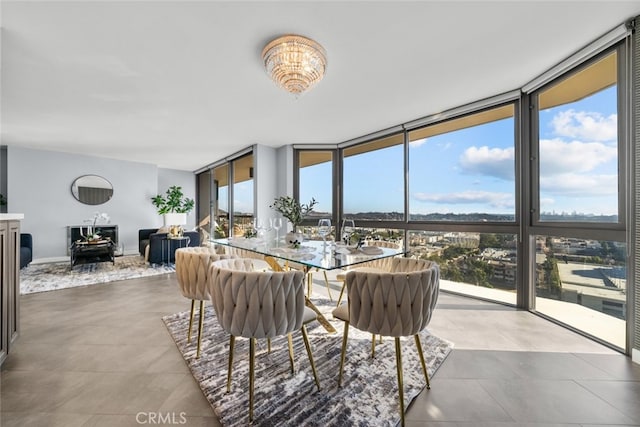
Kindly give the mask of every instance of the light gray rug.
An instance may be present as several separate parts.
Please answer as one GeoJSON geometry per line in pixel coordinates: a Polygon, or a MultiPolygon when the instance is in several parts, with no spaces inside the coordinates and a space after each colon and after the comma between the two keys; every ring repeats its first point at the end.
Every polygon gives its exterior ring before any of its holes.
{"type": "MultiPolygon", "coordinates": [[[[343,323],[332,318],[330,314],[334,305],[328,301],[313,300],[339,332],[331,335],[316,321],[307,326],[321,387],[317,390],[300,332],[293,334],[296,365],[295,374],[291,374],[286,338],[272,339],[272,352],[266,353],[266,340],[258,340],[256,356],[256,372],[254,418],[253,425],[269,426],[395,426],[400,422],[394,339],[386,338],[377,346],[375,359],[370,358],[371,336],[350,326],[343,385],[340,389],[337,384],[343,328],[343,323]]],[[[163,317],[164,321],[195,378],[224,426],[248,425],[248,339],[236,338],[231,394],[226,394],[226,383],[229,337],[218,324],[213,309],[209,304],[206,311],[201,357],[196,360],[197,316],[191,344],[186,343],[189,311],[163,317]]],[[[402,341],[405,400],[406,407],[426,385],[413,338],[402,341]]],[[[452,350],[452,344],[423,331],[421,339],[430,378],[452,350]]],[[[432,387],[429,393],[437,393],[437,389],[432,387]]]]}
{"type": "Polygon", "coordinates": [[[110,262],[93,263],[77,265],[70,269],[70,262],[37,264],[31,264],[20,270],[20,282],[21,294],[27,294],[109,282],[175,272],[173,267],[163,265],[154,267],[145,262],[142,256],[133,255],[131,256],[116,257],[114,265],[110,262]]]}

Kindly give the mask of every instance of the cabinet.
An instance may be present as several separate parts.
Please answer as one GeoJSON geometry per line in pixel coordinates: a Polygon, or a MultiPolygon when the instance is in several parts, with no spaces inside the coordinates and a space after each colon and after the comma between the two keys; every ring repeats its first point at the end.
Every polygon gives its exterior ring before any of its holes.
{"type": "Polygon", "coordinates": [[[9,214],[0,214],[0,298],[1,302],[0,325],[0,365],[5,360],[19,334],[19,314],[20,284],[19,279],[20,229],[20,221],[21,215],[9,214]]]}

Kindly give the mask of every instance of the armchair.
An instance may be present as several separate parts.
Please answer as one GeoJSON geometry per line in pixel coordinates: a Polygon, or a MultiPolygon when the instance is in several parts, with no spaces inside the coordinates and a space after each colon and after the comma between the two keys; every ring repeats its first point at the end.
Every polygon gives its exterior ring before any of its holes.
{"type": "Polygon", "coordinates": [[[20,269],[24,268],[27,265],[32,262],[33,250],[33,242],[32,235],[27,233],[20,233],[20,269]]]}

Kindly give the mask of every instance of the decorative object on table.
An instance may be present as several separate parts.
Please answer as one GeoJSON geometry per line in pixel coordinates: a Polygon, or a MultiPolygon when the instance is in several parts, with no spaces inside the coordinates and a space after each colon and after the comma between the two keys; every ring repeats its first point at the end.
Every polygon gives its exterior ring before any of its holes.
{"type": "Polygon", "coordinates": [[[278,217],[273,217],[275,218],[270,218],[270,227],[276,231],[275,243],[276,241],[276,246],[278,246],[279,242],[279,231],[283,224],[282,223],[282,218],[278,217]]]}
{"type": "Polygon", "coordinates": [[[93,243],[98,242],[102,240],[102,237],[97,227],[95,227],[99,224],[107,224],[110,222],[110,218],[107,213],[95,212],[93,218],[84,221],[85,223],[89,223],[92,225],[87,226],[86,233],[81,226],[80,231],[81,236],[86,242],[93,243]]]}
{"type": "Polygon", "coordinates": [[[274,199],[274,203],[270,207],[278,212],[292,224],[292,231],[287,233],[285,237],[286,243],[294,247],[300,246],[304,239],[304,235],[297,232],[297,228],[302,222],[305,216],[309,214],[317,203],[314,197],[308,204],[302,204],[292,197],[288,196],[281,196],[274,199]]]}
{"type": "Polygon", "coordinates": [[[343,218],[342,228],[341,233],[342,231],[342,238],[343,242],[347,245],[350,245],[351,237],[354,231],[355,227],[354,220],[345,218],[344,220],[343,218]]]}
{"type": "Polygon", "coordinates": [[[288,34],[274,39],[265,46],[262,53],[262,57],[267,73],[278,86],[293,94],[298,95],[308,90],[316,84],[323,78],[327,65],[327,55],[325,49],[317,42],[301,35],[288,34]]]}
{"type": "MultiPolygon", "coordinates": [[[[257,425],[292,426],[394,426],[400,421],[393,340],[386,340],[376,347],[376,359],[370,358],[371,334],[351,329],[347,345],[349,381],[338,387],[336,378],[342,338],[341,334],[329,334],[317,321],[306,325],[322,389],[319,393],[314,391],[315,383],[308,359],[302,356],[296,358],[295,387],[291,387],[288,351],[276,351],[266,354],[266,342],[258,347],[265,352],[255,365],[256,389],[262,394],[254,416],[257,425]]],[[[186,335],[190,314],[189,310],[163,317],[164,322],[195,379],[213,408],[223,426],[247,425],[247,392],[249,371],[247,363],[234,363],[232,391],[226,394],[226,377],[229,349],[229,335],[222,329],[212,306],[205,307],[205,320],[200,359],[196,358],[196,345],[188,344],[186,335]]],[[[405,404],[409,404],[426,385],[415,345],[407,345],[403,352],[405,404]]],[[[420,335],[429,374],[432,378],[452,349],[452,344],[423,330],[420,335]]],[[[336,305],[327,300],[314,297],[313,301],[326,318],[336,327],[341,327],[342,322],[332,318],[331,311],[336,305]]],[[[236,354],[248,358],[248,340],[235,340],[236,354]]],[[[287,337],[272,339],[272,349],[287,348],[287,337]]],[[[305,353],[304,341],[294,336],[294,354],[305,353]]]]}
{"type": "Polygon", "coordinates": [[[187,224],[187,214],[192,211],[195,205],[195,201],[191,198],[185,197],[181,186],[171,186],[166,192],[165,196],[159,194],[151,198],[152,203],[156,207],[158,214],[163,215],[164,221],[164,225],[169,228],[169,237],[182,237],[184,232],[183,226],[187,224]]]}
{"type": "Polygon", "coordinates": [[[258,231],[254,228],[252,227],[245,229],[243,237],[248,238],[256,238],[258,235],[258,231]]]}
{"type": "Polygon", "coordinates": [[[323,247],[326,246],[326,238],[331,232],[331,223],[330,219],[320,219],[318,223],[318,233],[322,237],[323,241],[323,247]]]}

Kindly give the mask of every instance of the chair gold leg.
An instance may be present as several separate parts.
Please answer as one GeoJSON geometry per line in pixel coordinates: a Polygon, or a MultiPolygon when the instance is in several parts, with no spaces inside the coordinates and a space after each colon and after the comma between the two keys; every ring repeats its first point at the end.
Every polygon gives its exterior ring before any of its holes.
{"type": "Polygon", "coordinates": [[[375,358],[376,337],[376,335],[374,334],[372,334],[371,351],[371,357],[372,359],[375,358]]]}
{"type": "Polygon", "coordinates": [[[191,341],[191,335],[193,323],[195,307],[195,300],[191,300],[191,305],[190,316],[188,332],[187,342],[190,343],[191,341]]]}
{"type": "Polygon", "coordinates": [[[200,300],[200,310],[199,327],[198,334],[197,351],[196,358],[199,359],[201,350],[201,343],[202,335],[204,324],[204,300],[200,300]]]}
{"type": "Polygon", "coordinates": [[[294,358],[293,345],[292,334],[290,333],[287,335],[288,343],[289,356],[291,367],[291,372],[293,375],[294,371],[294,358]]]}
{"type": "Polygon", "coordinates": [[[336,307],[337,306],[340,306],[341,300],[342,300],[346,285],[347,284],[343,281],[342,287],[339,296],[336,307]]]}
{"type": "MultiPolygon", "coordinates": [[[[311,347],[309,342],[305,324],[304,326],[303,324],[301,330],[303,337],[303,338],[308,355],[314,377],[318,390],[320,390],[320,385],[314,361],[312,354],[311,347]]],[[[291,336],[291,334],[288,335],[291,336]]]]}
{"type": "Polygon", "coordinates": [[[249,372],[249,421],[252,422],[253,420],[254,393],[255,375],[255,338],[249,338],[250,349],[249,372]]]}
{"type": "Polygon", "coordinates": [[[234,350],[235,338],[232,334],[230,337],[229,352],[228,370],[227,385],[227,393],[230,393],[231,379],[233,360],[234,350]]]}
{"type": "Polygon", "coordinates": [[[398,378],[399,394],[399,398],[401,417],[401,426],[405,426],[404,403],[403,380],[402,363],[400,337],[395,337],[396,356],[397,374],[398,378]]]}
{"type": "Polygon", "coordinates": [[[312,272],[309,271],[307,274],[307,286],[308,292],[307,290],[307,295],[310,299],[311,296],[312,288],[313,275],[312,272]]]}
{"type": "Polygon", "coordinates": [[[430,389],[430,383],[425,361],[421,344],[418,334],[414,335],[415,341],[419,356],[423,372],[425,377],[427,390],[428,389],[430,389]]]}
{"type": "Polygon", "coordinates": [[[345,358],[348,335],[349,322],[345,322],[344,328],[343,339],[341,354],[340,364],[339,375],[338,383],[339,387],[341,387],[345,358]]]}
{"type": "Polygon", "coordinates": [[[269,338],[267,338],[267,347],[268,353],[271,353],[271,339],[269,338]]]}

